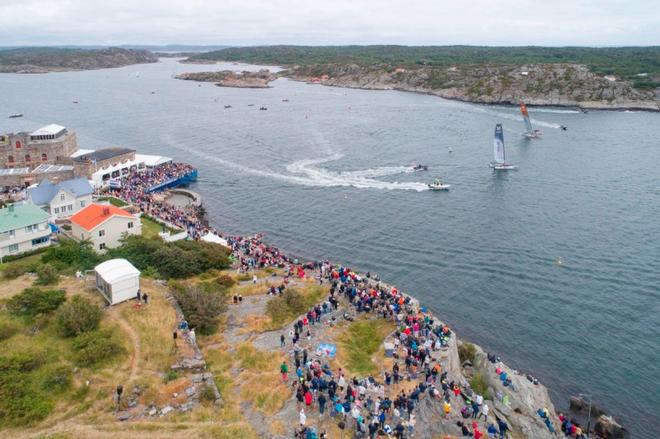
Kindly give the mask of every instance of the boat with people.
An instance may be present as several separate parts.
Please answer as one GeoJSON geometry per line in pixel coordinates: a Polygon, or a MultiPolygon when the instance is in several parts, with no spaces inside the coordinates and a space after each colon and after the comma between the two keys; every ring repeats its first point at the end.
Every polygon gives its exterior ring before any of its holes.
{"type": "Polygon", "coordinates": [[[433,182],[428,184],[428,186],[429,190],[436,191],[448,191],[451,186],[450,184],[446,184],[444,183],[439,179],[435,179],[433,182]]]}
{"type": "Polygon", "coordinates": [[[526,130],[525,134],[524,134],[527,138],[532,139],[538,139],[542,136],[542,132],[532,127],[530,119],[527,108],[523,101],[521,99],[520,104],[520,108],[523,118],[526,130]]]}
{"type": "Polygon", "coordinates": [[[259,110],[266,111],[267,109],[267,107],[263,107],[263,106],[259,108],[259,110]]]}
{"type": "Polygon", "coordinates": [[[517,166],[506,162],[504,141],[502,124],[498,123],[495,128],[494,141],[494,161],[490,163],[490,167],[496,170],[512,170],[517,169],[517,166]]]}
{"type": "Polygon", "coordinates": [[[23,114],[21,113],[14,113],[7,117],[12,118],[18,118],[23,117],[23,114]]]}
{"type": "Polygon", "coordinates": [[[427,171],[428,169],[428,165],[416,164],[412,166],[412,170],[415,171],[427,171]]]}

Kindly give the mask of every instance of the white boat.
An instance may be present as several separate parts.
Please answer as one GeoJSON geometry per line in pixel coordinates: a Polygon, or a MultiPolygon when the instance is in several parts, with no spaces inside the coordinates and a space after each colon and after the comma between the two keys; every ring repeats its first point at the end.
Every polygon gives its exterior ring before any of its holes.
{"type": "Polygon", "coordinates": [[[494,138],[494,161],[490,163],[490,167],[496,170],[510,170],[517,169],[517,166],[506,162],[505,155],[505,150],[503,134],[502,124],[496,124],[494,138]]]}
{"type": "Polygon", "coordinates": [[[13,114],[7,117],[12,118],[18,118],[23,117],[23,114],[21,113],[17,113],[13,114]]]}
{"type": "Polygon", "coordinates": [[[527,108],[523,101],[520,101],[520,105],[521,113],[523,117],[525,125],[526,131],[524,135],[530,139],[537,139],[541,138],[542,134],[540,130],[533,129],[528,112],[527,108]]]}
{"type": "Polygon", "coordinates": [[[429,190],[436,191],[448,191],[451,186],[452,185],[442,183],[441,180],[437,179],[433,182],[428,184],[428,186],[429,190]]]}

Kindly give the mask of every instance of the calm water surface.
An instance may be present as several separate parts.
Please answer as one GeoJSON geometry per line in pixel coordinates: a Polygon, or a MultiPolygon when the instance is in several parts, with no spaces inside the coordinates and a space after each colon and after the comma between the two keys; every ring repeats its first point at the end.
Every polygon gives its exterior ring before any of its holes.
{"type": "Polygon", "coordinates": [[[124,146],[189,162],[200,169],[200,180],[193,188],[203,195],[215,226],[234,233],[265,232],[272,243],[304,258],[327,258],[380,274],[383,279],[417,296],[466,337],[501,355],[509,364],[538,376],[550,389],[557,407],[565,407],[568,394],[592,392],[595,401],[617,415],[636,437],[658,437],[660,366],[660,114],[593,111],[587,114],[564,110],[532,109],[533,123],[544,132],[543,141],[528,141],[521,136],[522,124],[515,109],[464,104],[418,94],[339,89],[278,80],[267,90],[241,90],[172,79],[173,73],[227,68],[223,66],[182,65],[169,58],[161,63],[101,71],[0,76],[1,116],[22,111],[23,119],[0,119],[0,132],[30,129],[56,122],[78,131],[80,148],[124,146]],[[488,168],[494,124],[504,123],[508,158],[520,167],[519,171],[497,174],[488,168]],[[423,189],[436,176],[453,185],[450,193],[434,193],[423,189]],[[404,172],[413,161],[430,165],[428,173],[404,172]]]}

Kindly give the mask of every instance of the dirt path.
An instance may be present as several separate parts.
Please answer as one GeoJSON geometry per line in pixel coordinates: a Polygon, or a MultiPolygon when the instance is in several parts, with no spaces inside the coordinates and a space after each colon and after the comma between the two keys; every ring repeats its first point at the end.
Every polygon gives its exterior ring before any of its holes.
{"type": "Polygon", "coordinates": [[[128,380],[129,382],[137,379],[139,374],[138,364],[141,351],[141,344],[139,335],[135,330],[118,311],[118,308],[111,308],[108,310],[108,314],[129,336],[133,345],[133,350],[130,362],[130,374],[128,380]]]}

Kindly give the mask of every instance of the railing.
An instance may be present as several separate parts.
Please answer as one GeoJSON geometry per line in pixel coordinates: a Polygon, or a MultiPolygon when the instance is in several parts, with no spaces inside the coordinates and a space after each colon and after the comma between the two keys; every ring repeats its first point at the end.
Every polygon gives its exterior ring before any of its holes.
{"type": "Polygon", "coordinates": [[[167,181],[154,186],[153,186],[145,191],[149,193],[157,191],[161,191],[166,189],[184,185],[197,180],[198,172],[196,168],[190,172],[179,177],[171,179],[167,181]]]}

